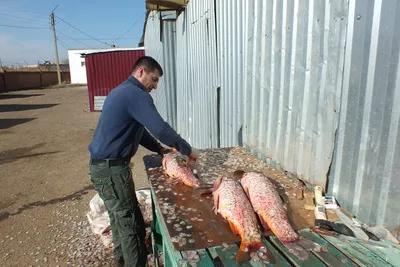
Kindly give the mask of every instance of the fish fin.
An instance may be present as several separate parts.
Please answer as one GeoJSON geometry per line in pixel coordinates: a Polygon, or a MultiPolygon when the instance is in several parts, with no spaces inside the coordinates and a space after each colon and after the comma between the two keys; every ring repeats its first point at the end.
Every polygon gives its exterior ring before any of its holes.
{"type": "Polygon", "coordinates": [[[327,248],[324,246],[311,241],[300,237],[297,241],[291,242],[282,242],[282,243],[289,251],[291,253],[296,256],[299,260],[303,261],[309,258],[309,253],[306,251],[313,251],[318,252],[323,251],[327,251],[327,248]]]}
{"type": "MultiPolygon", "coordinates": [[[[213,185],[211,184],[201,184],[199,185],[194,187],[195,190],[204,189],[208,189],[211,190],[211,194],[212,193],[212,189],[213,185]]],[[[208,190],[204,190],[206,191],[208,190]]]]}
{"type": "Polygon", "coordinates": [[[200,193],[201,197],[202,196],[208,195],[213,193],[213,189],[212,188],[208,188],[210,189],[207,189],[200,193]]]}
{"type": "Polygon", "coordinates": [[[215,182],[213,185],[207,184],[205,184],[197,188],[202,189],[208,188],[210,189],[208,189],[206,190],[201,193],[201,195],[207,195],[212,193],[216,191],[219,187],[222,181],[222,177],[219,177],[215,182]],[[213,188],[209,188],[211,186],[213,188]]]}
{"type": "Polygon", "coordinates": [[[216,181],[213,186],[213,191],[216,191],[219,187],[221,185],[222,181],[223,178],[221,177],[219,177],[216,181]]]}
{"type": "Polygon", "coordinates": [[[262,215],[259,215],[259,220],[260,218],[261,224],[262,224],[264,229],[267,230],[271,230],[270,226],[268,224],[264,219],[262,215]]]}
{"type": "Polygon", "coordinates": [[[235,226],[232,222],[228,221],[229,223],[230,228],[232,232],[236,235],[239,235],[239,232],[235,226]]]}
{"type": "Polygon", "coordinates": [[[242,170],[237,170],[233,172],[233,176],[235,180],[240,180],[246,172],[242,170]]]}
{"type": "Polygon", "coordinates": [[[249,190],[247,186],[244,186],[242,185],[243,190],[245,193],[248,199],[250,200],[249,194],[249,190]]]}
{"type": "Polygon", "coordinates": [[[273,236],[275,234],[272,232],[273,231],[269,229],[265,229],[262,234],[265,238],[266,237],[273,236]]]}
{"type": "Polygon", "coordinates": [[[219,194],[217,191],[214,195],[214,209],[215,207],[214,211],[216,215],[218,214],[219,202],[219,194]]]}
{"type": "MultiPolygon", "coordinates": [[[[243,239],[242,241],[236,257],[236,261],[239,265],[246,261],[250,259],[250,253],[258,251],[261,247],[265,247],[265,245],[261,242],[247,242],[247,241],[243,239]]],[[[269,251],[267,251],[266,256],[271,263],[275,263],[275,259],[269,251]]]]}

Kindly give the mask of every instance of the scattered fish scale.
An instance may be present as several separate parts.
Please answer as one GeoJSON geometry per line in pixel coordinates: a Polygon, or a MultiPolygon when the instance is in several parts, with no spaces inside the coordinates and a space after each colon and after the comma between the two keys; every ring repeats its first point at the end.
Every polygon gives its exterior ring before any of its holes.
{"type": "MultiPolygon", "coordinates": [[[[242,148],[234,148],[232,149],[217,149],[213,151],[213,149],[202,150],[195,167],[197,171],[197,175],[203,183],[213,184],[219,176],[226,175],[227,173],[231,173],[239,168],[246,170],[264,171],[267,169],[273,169],[264,162],[242,148]]],[[[182,207],[178,204],[174,210],[170,209],[166,209],[167,214],[164,213],[166,220],[170,220],[168,226],[174,229],[173,224],[179,223],[184,220],[188,220],[189,224],[184,225],[183,224],[177,229],[182,228],[186,231],[186,227],[191,223],[195,223],[190,219],[195,217],[194,221],[199,222],[203,222],[203,218],[194,213],[194,207],[182,207]],[[176,215],[176,220],[171,219],[171,215],[176,215]]],[[[163,197],[162,202],[173,202],[184,198],[188,199],[187,195],[177,192],[173,192],[173,189],[167,184],[173,184],[177,180],[172,180],[163,174],[162,168],[157,169],[159,170],[153,170],[153,174],[157,171],[157,174],[154,179],[158,182],[165,180],[155,186],[155,190],[161,190],[156,195],[161,192],[163,197]],[[160,185],[164,186],[163,190],[156,188],[160,185]],[[171,192],[170,194],[166,195],[166,192],[171,192]]],[[[201,203],[208,203],[208,198],[199,198],[197,201],[201,203]]],[[[174,234],[179,234],[183,232],[174,232],[174,234]]],[[[284,181],[284,177],[280,182],[284,181]]],[[[210,222],[209,220],[205,220],[206,222],[210,222]]]]}

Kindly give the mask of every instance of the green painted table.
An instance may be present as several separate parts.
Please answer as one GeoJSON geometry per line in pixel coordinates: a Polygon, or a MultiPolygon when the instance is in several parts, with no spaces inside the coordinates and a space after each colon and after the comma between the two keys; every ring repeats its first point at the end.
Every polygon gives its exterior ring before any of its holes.
{"type": "MultiPolygon", "coordinates": [[[[172,183],[162,172],[161,165],[161,157],[157,155],[150,155],[143,158],[150,185],[153,209],[152,236],[152,243],[156,266],[158,266],[158,253],[163,251],[164,263],[165,267],[186,266],[237,266],[235,259],[240,243],[240,238],[235,236],[230,232],[228,224],[212,213],[212,200],[198,198],[199,193],[190,188],[172,183]],[[187,218],[195,216],[194,211],[203,213],[203,219],[188,222],[187,218]],[[184,202],[185,209],[179,209],[184,202]],[[193,193],[193,199],[189,199],[193,193]]],[[[300,261],[287,250],[275,236],[266,237],[262,238],[266,246],[276,259],[276,264],[267,264],[249,261],[240,266],[400,266],[400,247],[389,242],[364,242],[353,239],[341,239],[334,237],[320,235],[312,232],[308,229],[302,229],[299,234],[328,248],[328,252],[309,252],[309,258],[305,261],[300,261]]]]}

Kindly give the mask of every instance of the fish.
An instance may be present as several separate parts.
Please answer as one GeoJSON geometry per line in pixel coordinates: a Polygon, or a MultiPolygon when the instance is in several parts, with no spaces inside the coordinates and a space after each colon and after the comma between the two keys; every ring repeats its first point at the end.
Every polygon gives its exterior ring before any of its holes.
{"type": "Polygon", "coordinates": [[[173,151],[166,154],[164,154],[162,161],[162,166],[164,171],[168,176],[176,179],[180,182],[190,187],[197,188],[208,188],[213,186],[211,185],[206,185],[201,183],[199,179],[195,176],[190,167],[188,167],[182,155],[178,152],[173,151]]]}
{"type": "MultiPolygon", "coordinates": [[[[235,260],[239,265],[250,258],[250,254],[261,249],[264,253],[266,257],[270,262],[274,262],[275,260],[271,253],[266,249],[265,245],[262,241],[261,231],[260,225],[252,208],[251,204],[239,182],[231,178],[221,176],[217,180],[211,190],[213,195],[214,206],[213,208],[216,215],[220,214],[224,219],[228,221],[231,230],[235,235],[239,235],[241,238],[241,244],[235,260]]],[[[208,191],[202,192],[206,194],[210,193],[210,188],[208,191]]]]}
{"type": "Polygon", "coordinates": [[[308,255],[307,251],[314,251],[318,252],[322,251],[327,251],[326,247],[313,242],[298,235],[291,225],[286,213],[280,196],[271,181],[264,174],[256,172],[250,172],[236,171],[235,177],[241,176],[240,182],[253,208],[255,213],[257,213],[262,224],[265,230],[270,229],[290,252],[302,261],[307,259],[309,255],[308,255]]]}

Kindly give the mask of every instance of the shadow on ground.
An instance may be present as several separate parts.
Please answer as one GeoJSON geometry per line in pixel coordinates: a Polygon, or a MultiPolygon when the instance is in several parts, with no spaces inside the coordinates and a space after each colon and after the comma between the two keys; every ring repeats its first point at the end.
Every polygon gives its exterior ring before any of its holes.
{"type": "Polygon", "coordinates": [[[53,151],[37,153],[30,153],[35,149],[39,148],[44,147],[45,143],[40,143],[33,146],[29,147],[18,148],[16,149],[0,152],[0,165],[4,163],[7,163],[19,160],[24,158],[28,158],[45,155],[49,154],[53,154],[61,152],[62,151],[53,151]]]}
{"type": "Polygon", "coordinates": [[[12,127],[18,125],[29,122],[36,119],[37,118],[23,118],[21,119],[0,119],[0,130],[7,129],[12,127]]]}
{"type": "Polygon", "coordinates": [[[32,104],[28,105],[22,104],[4,104],[0,105],[0,112],[10,112],[19,111],[32,110],[50,108],[58,105],[60,104],[32,104]]]}
{"type": "Polygon", "coordinates": [[[88,194],[90,190],[94,190],[93,186],[92,185],[88,185],[82,189],[64,197],[63,197],[52,199],[48,201],[38,201],[27,204],[24,205],[17,210],[18,211],[13,213],[7,212],[1,212],[0,215],[0,221],[4,220],[10,217],[11,216],[17,215],[25,211],[26,210],[32,209],[36,207],[51,205],[59,203],[70,200],[78,200],[82,199],[83,196],[88,194]]]}
{"type": "Polygon", "coordinates": [[[45,94],[0,94],[0,100],[8,99],[25,98],[37,96],[42,96],[45,94]]]}

